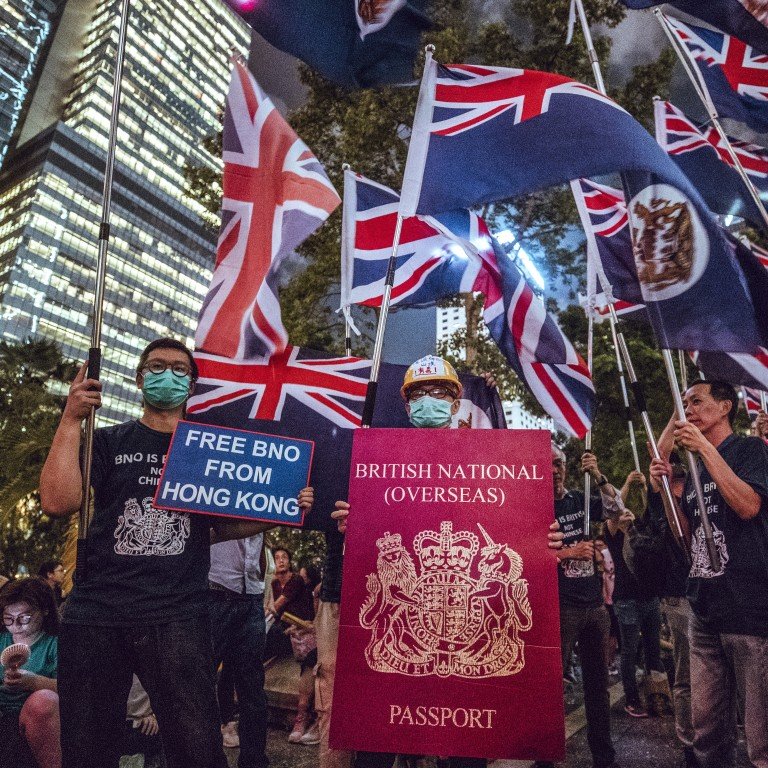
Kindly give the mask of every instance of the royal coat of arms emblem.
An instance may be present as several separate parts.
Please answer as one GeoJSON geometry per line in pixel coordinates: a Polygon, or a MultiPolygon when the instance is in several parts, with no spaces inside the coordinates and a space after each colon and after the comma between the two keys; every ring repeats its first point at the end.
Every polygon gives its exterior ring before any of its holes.
{"type": "Polygon", "coordinates": [[[483,527],[477,524],[486,546],[481,546],[478,536],[470,531],[453,532],[451,521],[442,521],[439,531],[422,531],[414,538],[413,548],[419,563],[418,572],[411,554],[403,544],[400,534],[385,533],[377,542],[377,572],[366,577],[368,594],[359,614],[360,625],[372,633],[364,654],[369,667],[376,671],[421,676],[477,678],[515,675],[524,667],[524,641],[519,635],[533,626],[526,579],[522,579],[523,561],[519,554],[506,544],[493,542],[483,527]]]}

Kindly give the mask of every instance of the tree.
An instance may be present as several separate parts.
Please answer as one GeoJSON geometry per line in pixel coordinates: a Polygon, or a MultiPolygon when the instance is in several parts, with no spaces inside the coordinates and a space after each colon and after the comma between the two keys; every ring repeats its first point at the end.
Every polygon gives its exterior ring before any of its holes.
{"type": "Polygon", "coordinates": [[[0,572],[11,576],[22,564],[33,570],[44,560],[60,556],[68,522],[49,518],[42,513],[37,491],[40,472],[62,413],[68,384],[77,372],[76,364],[63,360],[60,348],[53,342],[46,340],[30,340],[17,344],[0,341],[0,572]]]}

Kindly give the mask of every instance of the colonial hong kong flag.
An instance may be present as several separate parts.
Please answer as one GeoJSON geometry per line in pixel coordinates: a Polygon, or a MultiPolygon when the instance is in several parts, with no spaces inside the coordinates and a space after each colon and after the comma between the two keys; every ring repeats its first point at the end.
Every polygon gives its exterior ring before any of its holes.
{"type": "MultiPolygon", "coordinates": [[[[404,220],[399,241],[391,303],[412,306],[430,306],[443,298],[469,292],[483,292],[490,303],[501,300],[496,259],[487,225],[480,217],[470,211],[463,210],[432,217],[415,216],[404,220]]],[[[341,306],[358,305],[381,306],[388,261],[392,251],[399,200],[398,193],[347,169],[345,175],[342,241],[341,306]]]]}
{"type": "Polygon", "coordinates": [[[626,202],[622,191],[587,179],[578,179],[571,182],[572,191],[586,237],[588,258],[592,259],[603,291],[596,293],[596,316],[601,319],[607,317],[610,298],[604,291],[610,292],[617,315],[627,315],[641,311],[645,308],[636,273],[626,202]]]}
{"type": "Polygon", "coordinates": [[[693,185],[641,125],[615,103],[592,88],[558,75],[535,71],[471,65],[439,66],[428,54],[419,97],[404,178],[400,213],[404,216],[433,214],[516,196],[575,179],[620,172],[626,188],[637,281],[661,347],[752,352],[763,340],[757,326],[756,312],[722,230],[693,185]]]}
{"type": "Polygon", "coordinates": [[[720,116],[730,118],[744,123],[757,132],[768,132],[768,54],[755,49],[740,39],[731,35],[684,23],[671,17],[666,17],[675,34],[685,45],[695,60],[709,94],[720,116]]]}
{"type": "Polygon", "coordinates": [[[196,347],[210,353],[233,358],[248,358],[283,351],[288,341],[282,321],[277,293],[280,268],[287,256],[322,224],[339,203],[340,199],[316,158],[280,115],[251,74],[242,64],[236,63],[232,72],[224,120],[223,145],[224,174],[223,179],[222,221],[212,282],[201,311],[196,336],[196,347]]]}
{"type": "MultiPolygon", "coordinates": [[[[668,0],[668,4],[686,13],[696,17],[745,42],[759,51],[768,53],[768,6],[763,0],[668,0]]],[[[661,4],[656,0],[621,0],[628,8],[641,9],[661,4]]]]}
{"type": "MultiPolygon", "coordinates": [[[[202,352],[194,353],[201,373],[188,404],[188,417],[200,422],[313,440],[315,445],[310,483],[315,489],[315,505],[304,526],[334,532],[336,523],[329,518],[336,500],[346,498],[353,429],[359,426],[372,361],[358,358],[338,357],[302,348],[289,346],[267,358],[251,360],[235,360],[202,352]]],[[[461,375],[464,394],[456,425],[477,428],[505,428],[503,410],[496,388],[490,389],[481,377],[461,375]]],[[[373,426],[386,427],[410,427],[399,391],[406,367],[382,363],[373,426]]]]}
{"type": "MultiPolygon", "coordinates": [[[[659,144],[673,159],[697,188],[712,211],[722,215],[732,215],[746,219],[758,228],[765,228],[765,224],[759,211],[734,165],[733,159],[719,134],[713,127],[699,128],[680,110],[669,102],[657,101],[654,106],[656,138],[659,144]]],[[[759,146],[728,137],[730,143],[755,188],[768,202],[768,151],[759,146]]]]}

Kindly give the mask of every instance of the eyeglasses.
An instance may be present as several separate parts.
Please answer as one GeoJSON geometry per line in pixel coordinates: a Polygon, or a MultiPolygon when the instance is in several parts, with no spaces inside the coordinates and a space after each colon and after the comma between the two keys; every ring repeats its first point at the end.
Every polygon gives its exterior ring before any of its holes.
{"type": "Polygon", "coordinates": [[[14,617],[10,615],[3,615],[3,624],[7,627],[13,626],[14,623],[20,626],[27,626],[35,616],[32,614],[20,614],[14,617]]]}
{"type": "Polygon", "coordinates": [[[170,368],[173,374],[179,377],[187,376],[191,374],[191,367],[187,364],[179,362],[173,363],[167,363],[160,360],[153,360],[144,365],[140,371],[144,376],[148,371],[154,374],[161,374],[170,368]]]}
{"type": "Polygon", "coordinates": [[[440,399],[448,397],[453,399],[457,396],[454,389],[446,387],[433,387],[429,388],[420,388],[410,390],[407,394],[409,400],[417,400],[427,396],[431,396],[440,399]]]}

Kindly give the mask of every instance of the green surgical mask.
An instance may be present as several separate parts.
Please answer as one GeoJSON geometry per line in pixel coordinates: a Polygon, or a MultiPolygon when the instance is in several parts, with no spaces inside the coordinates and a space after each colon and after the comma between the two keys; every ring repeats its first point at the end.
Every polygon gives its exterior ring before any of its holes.
{"type": "Polygon", "coordinates": [[[410,407],[409,421],[416,427],[435,428],[442,427],[451,422],[452,412],[452,401],[442,400],[428,395],[408,403],[410,407]]]}
{"type": "Polygon", "coordinates": [[[186,400],[190,392],[191,379],[189,375],[183,376],[178,376],[168,369],[161,373],[155,373],[147,372],[144,377],[142,392],[146,401],[152,406],[161,410],[170,410],[176,408],[186,400]]]}

